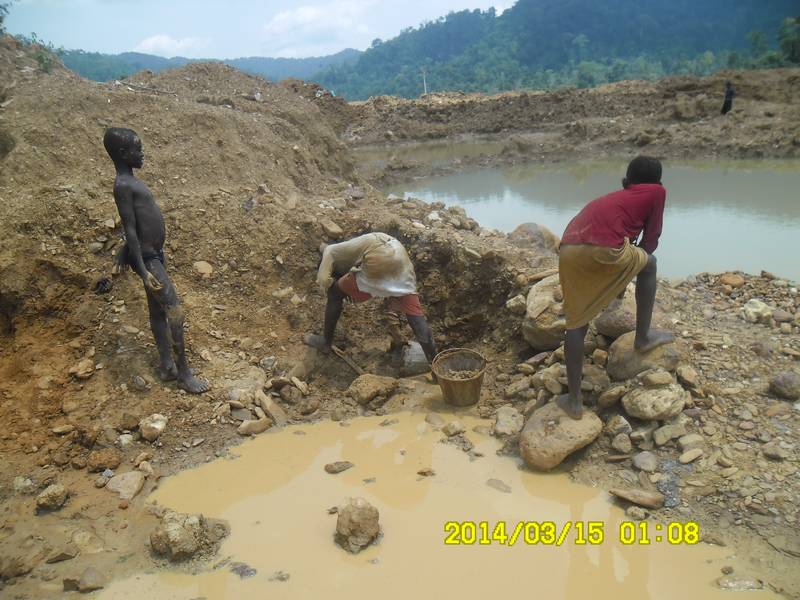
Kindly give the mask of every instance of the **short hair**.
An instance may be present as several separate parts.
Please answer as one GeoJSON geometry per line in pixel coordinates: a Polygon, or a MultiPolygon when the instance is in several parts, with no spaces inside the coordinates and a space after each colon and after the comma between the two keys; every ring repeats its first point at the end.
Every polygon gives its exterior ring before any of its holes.
{"type": "Polygon", "coordinates": [[[653,183],[660,183],[662,174],[662,166],[660,161],[654,157],[644,156],[637,156],[628,165],[626,174],[626,178],[630,184],[653,183]]]}
{"type": "Polygon", "coordinates": [[[138,136],[135,131],[127,128],[121,128],[114,127],[106,129],[103,140],[104,146],[109,156],[113,159],[117,159],[121,157],[121,153],[125,148],[129,147],[138,136]]]}

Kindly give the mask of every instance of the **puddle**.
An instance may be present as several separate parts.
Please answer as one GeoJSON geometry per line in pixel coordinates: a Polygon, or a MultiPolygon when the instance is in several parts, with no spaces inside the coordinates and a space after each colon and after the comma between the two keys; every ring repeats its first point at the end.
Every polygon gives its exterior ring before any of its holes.
{"type": "MultiPolygon", "coordinates": [[[[165,480],[151,498],[173,509],[227,519],[233,530],[217,557],[243,563],[257,571],[245,579],[225,567],[192,575],[161,570],[112,583],[97,597],[107,599],[171,599],[356,598],[407,599],[411,597],[482,598],[504,595],[570,599],[603,598],[625,599],[731,598],[713,585],[723,565],[735,566],[737,574],[745,575],[729,549],[704,545],[678,546],[654,542],[648,546],[624,546],[618,542],[618,525],[626,516],[601,491],[572,483],[565,474],[542,475],[519,469],[516,459],[496,456],[497,440],[471,431],[485,421],[459,416],[483,457],[470,462],[470,457],[452,445],[439,443],[443,436],[425,424],[423,415],[400,414],[397,423],[380,426],[385,417],[356,419],[347,428],[331,421],[263,435],[233,450],[239,458],[219,460],[165,480]],[[561,547],[538,545],[445,545],[445,521],[487,521],[492,523],[521,521],[604,521],[605,542],[595,546],[576,546],[572,534],[561,547]],[[362,496],[379,508],[383,537],[378,544],[357,555],[348,554],[332,542],[337,518],[326,511],[349,496],[362,496]],[[355,466],[335,476],[324,472],[324,464],[339,460],[350,460],[355,466]],[[416,474],[427,467],[436,471],[430,478],[416,474]],[[308,435],[294,435],[294,430],[303,430],[308,435]]],[[[736,598],[778,598],[769,592],[741,592],[736,598]]]]}
{"type": "MultiPolygon", "coordinates": [[[[800,186],[800,160],[772,161],[738,160],[734,161],[664,161],[664,183],[668,190],[662,239],[658,252],[660,274],[669,277],[680,277],[706,271],[743,270],[757,275],[764,268],[780,276],[800,281],[800,264],[795,258],[800,252],[800,242],[796,234],[800,221],[800,205],[797,201],[797,190],[800,186]]],[[[546,226],[559,236],[571,218],[590,200],[619,188],[626,162],[588,162],[556,165],[535,165],[469,170],[445,176],[423,178],[383,189],[386,194],[411,195],[430,202],[441,201],[448,205],[459,204],[483,226],[509,232],[523,222],[533,222],[546,226]]],[[[439,149],[439,160],[446,149],[439,149]]]]}

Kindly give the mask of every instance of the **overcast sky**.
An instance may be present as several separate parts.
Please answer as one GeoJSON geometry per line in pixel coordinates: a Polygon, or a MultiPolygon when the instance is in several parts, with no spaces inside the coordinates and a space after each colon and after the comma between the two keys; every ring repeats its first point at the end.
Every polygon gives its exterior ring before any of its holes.
{"type": "Polygon", "coordinates": [[[6,24],[10,33],[24,34],[36,33],[40,38],[65,48],[114,53],[134,50],[168,57],[177,56],[216,58],[232,58],[244,56],[305,57],[330,54],[348,47],[364,49],[376,38],[386,39],[396,36],[401,30],[458,10],[495,7],[499,12],[513,4],[513,0],[172,0],[16,0],[11,7],[6,24]]]}

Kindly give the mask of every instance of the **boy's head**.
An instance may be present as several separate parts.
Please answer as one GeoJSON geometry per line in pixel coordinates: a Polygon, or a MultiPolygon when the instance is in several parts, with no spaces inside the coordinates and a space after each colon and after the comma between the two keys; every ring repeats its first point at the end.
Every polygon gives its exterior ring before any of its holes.
{"type": "Polygon", "coordinates": [[[115,163],[120,162],[132,168],[142,168],[144,158],[141,140],[133,130],[125,128],[108,128],[105,133],[103,140],[104,146],[109,156],[115,163]]]}
{"type": "Polygon", "coordinates": [[[626,188],[630,185],[649,183],[654,184],[661,184],[662,166],[659,160],[655,158],[646,156],[637,156],[628,164],[626,175],[623,181],[623,187],[626,188]]]}

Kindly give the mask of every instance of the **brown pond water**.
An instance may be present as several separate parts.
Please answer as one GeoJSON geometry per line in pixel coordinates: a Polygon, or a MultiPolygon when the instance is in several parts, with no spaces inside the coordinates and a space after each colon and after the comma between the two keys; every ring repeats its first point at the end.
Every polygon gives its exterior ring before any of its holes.
{"type": "MultiPolygon", "coordinates": [[[[439,443],[444,435],[425,424],[423,415],[406,413],[388,417],[397,423],[380,426],[387,417],[359,418],[344,426],[334,422],[292,427],[256,438],[234,449],[235,459],[221,459],[165,480],[150,498],[181,512],[198,512],[230,521],[232,532],[217,557],[245,563],[258,571],[244,580],[224,566],[213,570],[212,565],[196,574],[158,569],[113,583],[97,596],[104,599],[164,599],[379,598],[383,599],[520,597],[625,600],[690,598],[694,599],[733,598],[713,585],[723,565],[732,565],[740,577],[748,573],[746,561],[735,558],[733,549],[703,545],[674,545],[657,541],[651,523],[651,544],[626,546],[619,542],[618,528],[625,515],[602,491],[572,483],[565,474],[536,474],[520,468],[518,460],[494,454],[500,445],[494,438],[471,431],[474,425],[487,423],[468,417],[459,417],[483,458],[472,459],[453,445],[439,443]],[[526,545],[522,535],[515,545],[445,545],[445,521],[487,521],[493,525],[502,519],[512,525],[518,521],[553,521],[560,527],[567,521],[601,521],[604,525],[605,541],[599,545],[577,545],[571,532],[562,546],[526,545]],[[379,543],[356,555],[349,554],[333,543],[336,517],[326,511],[351,496],[363,496],[379,509],[383,536],[379,543]],[[350,460],[356,466],[335,476],[324,472],[324,464],[339,460],[350,460]],[[432,467],[436,475],[422,478],[417,471],[432,467]],[[275,579],[277,571],[290,575],[286,582],[275,579]]],[[[777,598],[771,592],[741,592],[735,598],[777,598]]]]}

